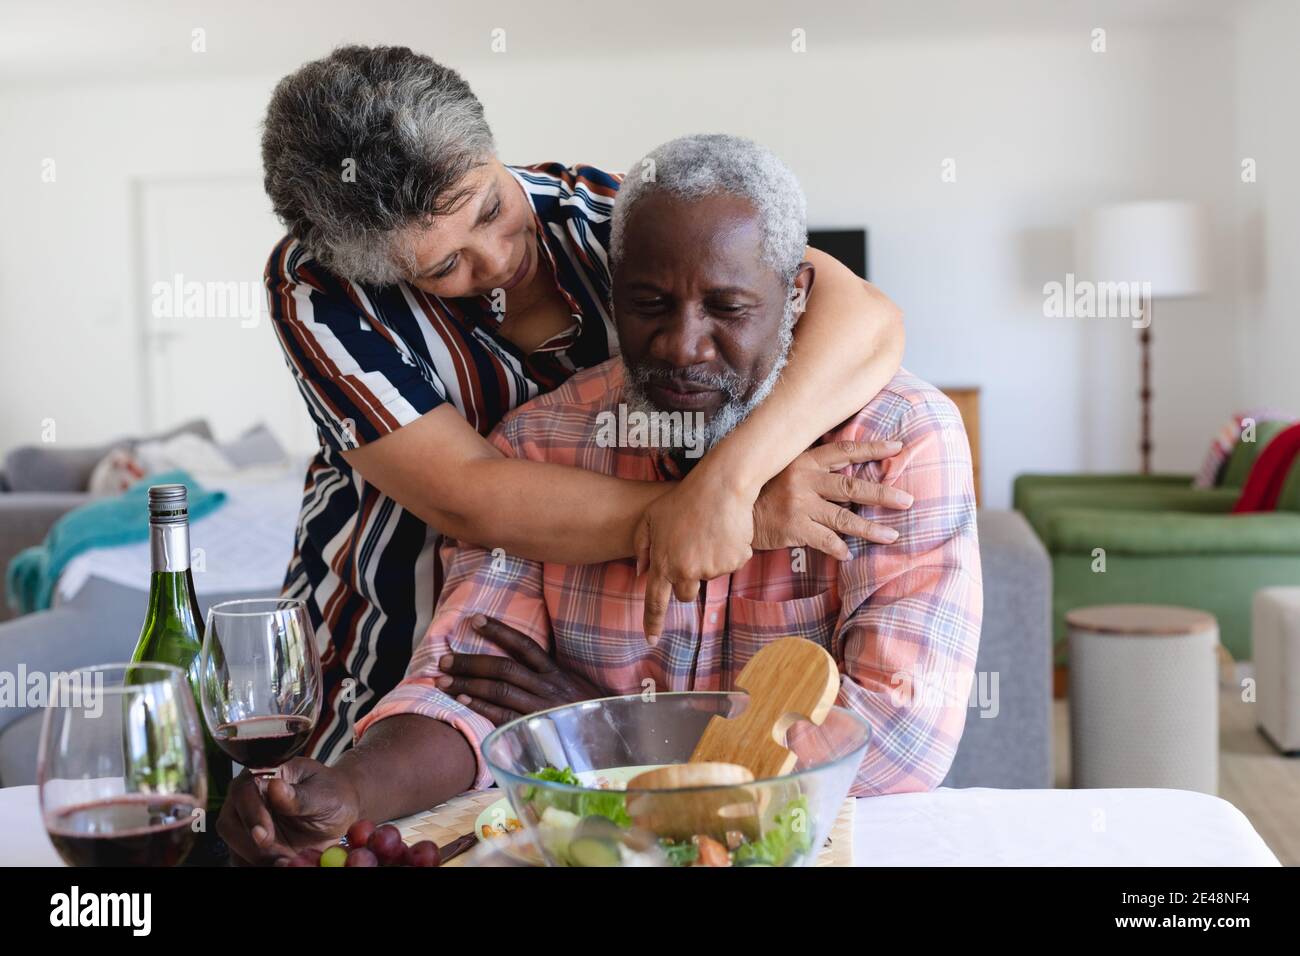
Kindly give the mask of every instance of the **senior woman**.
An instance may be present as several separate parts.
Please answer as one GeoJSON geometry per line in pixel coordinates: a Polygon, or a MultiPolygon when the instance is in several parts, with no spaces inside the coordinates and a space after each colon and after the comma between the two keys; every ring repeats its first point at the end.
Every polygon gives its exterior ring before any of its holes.
{"type": "Polygon", "coordinates": [[[830,257],[808,248],[818,279],[797,329],[791,359],[771,397],[675,484],[623,481],[579,469],[506,458],[484,439],[507,411],[612,355],[618,346],[609,306],[608,233],[620,177],[588,166],[503,166],[478,100],[457,73],[406,48],[351,46],[304,66],[281,81],[271,98],[262,139],[266,189],[289,234],[273,250],[265,273],[271,316],[289,366],[319,432],[321,447],[310,464],[285,595],[306,600],[322,647],[326,701],[308,753],[328,764],[351,744],[353,726],[403,677],[413,646],[430,623],[439,586],[436,540],[446,534],[510,555],[576,565],[636,556],[646,575],[646,637],[657,638],[670,599],[695,600],[699,582],[731,572],[759,549],[807,545],[847,559],[846,533],[884,544],[894,535],[834,503],[846,500],[903,508],[911,504],[900,492],[834,474],[835,469],[897,450],[848,446],[831,468],[802,453],[820,436],[867,403],[898,369],[902,351],[901,315],[889,300],[830,257]]]}

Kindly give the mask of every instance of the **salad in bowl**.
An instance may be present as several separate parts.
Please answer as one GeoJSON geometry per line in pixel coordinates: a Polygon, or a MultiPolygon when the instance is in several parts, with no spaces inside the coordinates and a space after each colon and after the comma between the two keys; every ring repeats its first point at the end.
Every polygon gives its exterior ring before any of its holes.
{"type": "Polygon", "coordinates": [[[687,692],[617,697],[586,701],[528,715],[496,729],[483,743],[483,756],[509,804],[489,807],[480,818],[480,833],[508,833],[510,825],[494,830],[502,821],[513,821],[534,860],[557,866],[810,866],[820,849],[865,755],[871,734],[868,723],[852,711],[834,706],[821,725],[799,720],[790,726],[785,744],[797,757],[794,771],[783,776],[728,784],[668,789],[642,789],[634,779],[649,770],[687,762],[712,716],[735,717],[743,711],[749,698],[740,692],[687,692]]]}

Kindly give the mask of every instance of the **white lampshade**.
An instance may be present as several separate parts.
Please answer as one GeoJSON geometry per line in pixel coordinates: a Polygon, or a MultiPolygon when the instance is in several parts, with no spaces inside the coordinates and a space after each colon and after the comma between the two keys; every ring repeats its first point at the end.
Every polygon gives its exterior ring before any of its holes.
{"type": "Polygon", "coordinates": [[[1180,201],[1145,201],[1104,206],[1093,211],[1081,225],[1080,248],[1085,253],[1087,274],[1095,282],[1149,282],[1152,297],[1164,298],[1192,296],[1204,293],[1209,287],[1209,237],[1208,220],[1204,208],[1196,203],[1180,201]]]}

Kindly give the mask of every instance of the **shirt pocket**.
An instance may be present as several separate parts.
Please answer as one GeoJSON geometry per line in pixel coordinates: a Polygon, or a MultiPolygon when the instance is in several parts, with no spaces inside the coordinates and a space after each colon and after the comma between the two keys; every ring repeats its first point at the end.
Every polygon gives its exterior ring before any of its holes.
{"type": "Polygon", "coordinates": [[[732,682],[753,655],[764,646],[780,638],[792,636],[814,641],[828,651],[839,662],[840,641],[836,632],[841,600],[834,587],[812,596],[782,601],[765,601],[733,596],[729,599],[727,671],[732,682]]]}

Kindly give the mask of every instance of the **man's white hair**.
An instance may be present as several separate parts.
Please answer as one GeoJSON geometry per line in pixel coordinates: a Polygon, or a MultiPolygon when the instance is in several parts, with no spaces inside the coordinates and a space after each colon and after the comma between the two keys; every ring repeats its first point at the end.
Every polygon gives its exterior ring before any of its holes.
{"type": "Polygon", "coordinates": [[[611,260],[615,270],[623,256],[626,225],[638,201],[657,190],[686,199],[729,193],[749,200],[758,212],[761,227],[763,261],[775,270],[785,284],[792,283],[806,248],[806,199],[795,175],[771,150],[745,138],[723,134],[697,134],[674,139],[649,152],[628,171],[617,195],[611,227],[611,260]]]}

